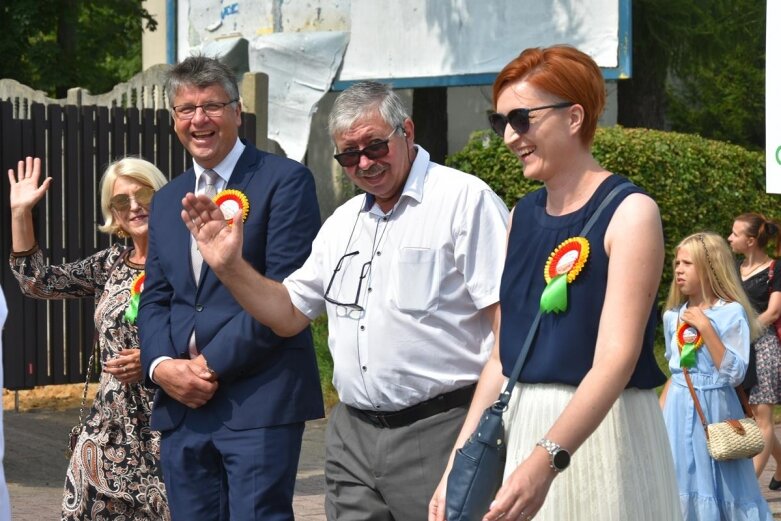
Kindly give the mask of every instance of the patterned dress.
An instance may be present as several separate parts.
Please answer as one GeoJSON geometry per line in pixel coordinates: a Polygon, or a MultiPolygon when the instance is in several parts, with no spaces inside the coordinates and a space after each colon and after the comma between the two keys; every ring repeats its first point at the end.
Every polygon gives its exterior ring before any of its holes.
{"type": "MultiPolygon", "coordinates": [[[[160,462],[160,434],[149,427],[153,391],[138,383],[125,385],[108,373],[101,373],[99,388],[93,404],[84,421],[84,425],[67,469],[62,508],[62,520],[113,520],[117,521],[170,520],[160,462]]],[[[126,259],[118,261],[124,247],[115,245],[82,260],[57,266],[46,266],[40,249],[23,256],[11,256],[10,264],[24,294],[33,298],[54,299],[96,297],[95,323],[100,346],[101,364],[117,356],[122,349],[139,347],[137,325],[128,323],[123,317],[129,301],[131,284],[144,268],[126,259]]]]}
{"type": "MultiPolygon", "coordinates": [[[[776,404],[781,403],[781,345],[774,326],[770,326],[766,331],[753,345],[756,357],[756,384],[750,389],[749,404],[776,404]]],[[[773,277],[770,277],[770,266],[754,274],[742,281],[744,288],[755,311],[760,314],[767,310],[771,292],[781,291],[781,262],[774,262],[773,277]]]]}

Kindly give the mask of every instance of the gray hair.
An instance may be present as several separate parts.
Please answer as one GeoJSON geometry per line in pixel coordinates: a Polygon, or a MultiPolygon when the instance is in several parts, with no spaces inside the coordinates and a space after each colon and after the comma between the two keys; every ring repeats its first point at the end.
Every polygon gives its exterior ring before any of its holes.
{"type": "Polygon", "coordinates": [[[359,119],[376,110],[387,124],[395,129],[402,128],[406,119],[410,117],[408,111],[399,97],[392,89],[390,85],[380,83],[372,81],[361,81],[354,84],[340,94],[336,99],[328,120],[329,131],[332,137],[348,130],[359,119]]]}
{"type": "Polygon", "coordinates": [[[192,86],[203,88],[218,85],[223,88],[231,100],[238,100],[240,96],[236,77],[232,69],[215,58],[199,55],[195,55],[187,58],[173,67],[168,74],[165,89],[169,104],[173,106],[175,94],[184,86],[192,86]]]}

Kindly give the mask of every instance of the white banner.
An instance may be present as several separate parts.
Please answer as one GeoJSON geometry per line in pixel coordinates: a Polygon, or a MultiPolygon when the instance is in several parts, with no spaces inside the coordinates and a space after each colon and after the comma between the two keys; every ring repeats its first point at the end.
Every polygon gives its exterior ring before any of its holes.
{"type": "Polygon", "coordinates": [[[351,5],[351,38],[338,79],[343,82],[370,78],[414,78],[486,73],[497,73],[526,47],[550,45],[556,43],[569,43],[590,54],[601,67],[617,67],[619,47],[619,2],[614,0],[590,0],[586,2],[542,2],[535,0],[488,1],[484,0],[453,0],[445,2],[438,0],[398,0],[391,2],[384,0],[354,0],[351,5]]]}
{"type": "Polygon", "coordinates": [[[767,0],[766,35],[766,87],[765,91],[766,99],[766,192],[771,193],[781,193],[781,30],[781,2],[774,0],[767,0]]]}

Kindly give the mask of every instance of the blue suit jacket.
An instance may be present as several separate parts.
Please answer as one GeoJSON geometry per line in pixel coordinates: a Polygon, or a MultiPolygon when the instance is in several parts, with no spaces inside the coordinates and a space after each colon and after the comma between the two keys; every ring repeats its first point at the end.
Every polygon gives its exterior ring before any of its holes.
{"type": "MultiPolygon", "coordinates": [[[[323,417],[323,403],[310,328],[293,337],[281,338],[246,313],[204,262],[198,287],[193,280],[190,253],[190,234],[180,217],[182,197],[195,188],[195,172],[191,169],[174,179],[155,194],[151,207],[145,286],[141,296],[138,318],[143,369],[147,385],[154,385],[149,378],[150,363],[159,357],[188,358],[188,342],[194,327],[200,348],[210,366],[219,376],[219,389],[204,407],[211,417],[217,417],[229,428],[237,430],[280,425],[323,417]]],[[[321,224],[313,176],[306,167],[294,161],[260,151],[248,143],[231,176],[227,188],[239,190],[249,198],[249,213],[244,229],[243,257],[259,272],[279,282],[303,263],[310,253],[311,244],[321,224]]],[[[164,431],[178,427],[188,408],[158,389],[151,419],[152,428],[164,431]]]]}

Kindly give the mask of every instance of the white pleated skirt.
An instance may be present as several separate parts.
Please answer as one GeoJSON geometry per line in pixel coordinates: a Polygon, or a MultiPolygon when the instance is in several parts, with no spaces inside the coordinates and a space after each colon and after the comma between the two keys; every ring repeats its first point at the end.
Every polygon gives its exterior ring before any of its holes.
{"type": "MultiPolygon", "coordinates": [[[[681,510],[669,441],[656,394],[653,390],[628,389],[623,392],[600,425],[572,457],[571,465],[554,480],[542,508],[535,516],[535,521],[599,520],[604,521],[677,521],[682,519],[681,510]]],[[[547,432],[570,401],[576,389],[571,386],[556,384],[518,384],[504,417],[506,426],[508,450],[504,479],[530,454],[536,444],[547,432]]]]}

